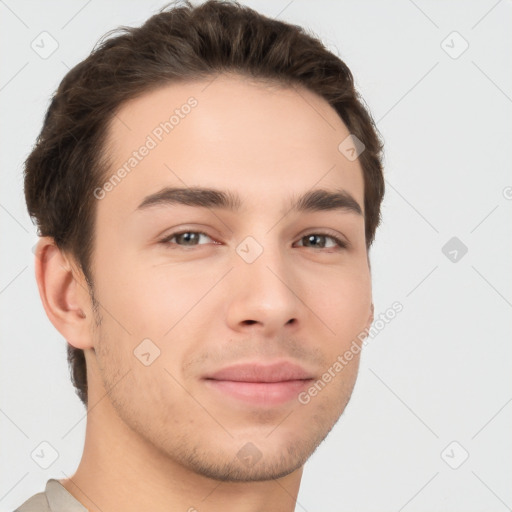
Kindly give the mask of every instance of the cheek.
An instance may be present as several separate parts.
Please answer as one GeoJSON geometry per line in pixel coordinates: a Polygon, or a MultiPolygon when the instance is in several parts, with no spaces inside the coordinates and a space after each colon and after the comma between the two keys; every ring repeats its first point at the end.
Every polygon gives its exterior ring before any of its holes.
{"type": "Polygon", "coordinates": [[[325,327],[326,339],[332,339],[334,344],[339,347],[348,344],[366,328],[371,312],[372,297],[370,276],[367,270],[363,268],[357,271],[352,269],[331,275],[329,279],[324,281],[323,286],[307,290],[311,309],[325,327]]]}
{"type": "Polygon", "coordinates": [[[147,267],[120,263],[113,272],[105,274],[100,296],[104,299],[105,307],[111,312],[112,316],[130,332],[133,341],[149,338],[157,342],[167,343],[169,339],[173,339],[190,324],[191,318],[199,322],[212,301],[202,300],[214,286],[218,280],[218,273],[212,272],[211,267],[200,271],[196,268],[165,265],[147,267]]]}

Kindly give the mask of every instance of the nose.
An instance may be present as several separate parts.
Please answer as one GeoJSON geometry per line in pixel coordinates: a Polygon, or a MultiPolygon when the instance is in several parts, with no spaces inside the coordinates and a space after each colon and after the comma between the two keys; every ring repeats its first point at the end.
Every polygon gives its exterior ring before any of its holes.
{"type": "Polygon", "coordinates": [[[296,329],[299,324],[299,318],[303,306],[295,290],[298,286],[294,278],[292,269],[286,263],[283,256],[278,247],[272,249],[267,246],[258,258],[250,264],[237,254],[234,255],[235,265],[229,280],[227,319],[230,328],[236,331],[243,331],[248,332],[257,331],[263,336],[273,336],[281,329],[296,329]]]}

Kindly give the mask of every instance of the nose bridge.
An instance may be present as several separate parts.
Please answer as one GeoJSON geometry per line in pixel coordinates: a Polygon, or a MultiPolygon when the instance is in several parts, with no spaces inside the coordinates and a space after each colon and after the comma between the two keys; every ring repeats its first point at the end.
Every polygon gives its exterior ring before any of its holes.
{"type": "Polygon", "coordinates": [[[287,295],[291,292],[286,284],[291,278],[290,266],[286,264],[287,255],[277,240],[274,240],[270,235],[262,239],[261,235],[258,240],[252,236],[248,236],[237,246],[236,251],[239,261],[237,261],[235,266],[243,277],[244,281],[249,282],[256,287],[258,292],[270,291],[274,294],[283,295],[287,295]]]}

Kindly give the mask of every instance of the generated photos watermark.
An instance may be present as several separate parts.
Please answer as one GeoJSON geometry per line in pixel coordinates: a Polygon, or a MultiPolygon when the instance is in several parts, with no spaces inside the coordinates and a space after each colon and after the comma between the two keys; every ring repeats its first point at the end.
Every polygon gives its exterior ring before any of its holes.
{"type": "Polygon", "coordinates": [[[378,319],[374,321],[370,327],[360,332],[353,340],[350,348],[343,353],[339,355],[329,368],[324,372],[320,378],[316,381],[306,390],[300,393],[297,398],[299,402],[304,405],[308,404],[312,398],[318,395],[349,363],[355,356],[361,352],[363,346],[368,345],[368,338],[372,339],[388,325],[403,309],[403,304],[396,300],[392,305],[383,312],[381,312],[378,319]]]}
{"type": "Polygon", "coordinates": [[[173,113],[168,119],[161,122],[148,134],[144,142],[138,149],[133,151],[131,156],[108,178],[102,186],[94,189],[93,193],[95,198],[99,200],[103,199],[107,193],[113,190],[144,158],[164,140],[165,136],[171,133],[192,111],[198,104],[198,100],[193,97],[189,97],[186,103],[175,109],[173,113]]]}

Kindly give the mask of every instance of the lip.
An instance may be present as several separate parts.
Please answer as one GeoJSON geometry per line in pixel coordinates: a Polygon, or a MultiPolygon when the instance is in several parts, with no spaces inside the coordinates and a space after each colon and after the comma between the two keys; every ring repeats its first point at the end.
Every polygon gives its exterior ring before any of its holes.
{"type": "Polygon", "coordinates": [[[254,363],[237,364],[224,368],[206,376],[207,379],[230,381],[249,382],[273,383],[296,380],[312,379],[313,375],[299,365],[286,361],[278,361],[270,364],[254,363]]]}
{"type": "Polygon", "coordinates": [[[211,389],[225,396],[227,395],[233,398],[261,406],[273,406],[282,404],[296,398],[298,393],[310,384],[313,379],[313,375],[299,365],[286,361],[279,361],[271,364],[253,363],[233,365],[222,369],[203,377],[205,384],[211,389]]]}

